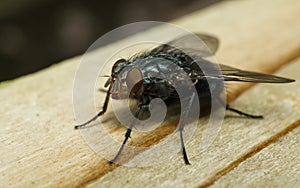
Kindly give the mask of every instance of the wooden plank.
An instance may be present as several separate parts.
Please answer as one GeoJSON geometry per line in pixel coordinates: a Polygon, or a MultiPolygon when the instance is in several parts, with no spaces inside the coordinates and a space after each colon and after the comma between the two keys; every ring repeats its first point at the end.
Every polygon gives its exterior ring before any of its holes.
{"type": "Polygon", "coordinates": [[[239,187],[242,185],[246,187],[299,187],[300,181],[299,176],[300,178],[300,150],[299,152],[300,145],[299,138],[300,130],[299,126],[293,130],[283,137],[279,138],[276,142],[265,148],[254,156],[246,160],[233,170],[231,171],[223,177],[216,181],[212,187],[239,187]]]}
{"type": "MultiPolygon", "coordinates": [[[[1,153],[0,158],[0,181],[2,187],[12,186],[17,187],[23,186],[27,187],[36,186],[52,187],[59,186],[70,187],[86,185],[91,181],[98,179],[92,186],[105,185],[125,185],[132,186],[137,185],[188,186],[207,185],[213,183],[222,175],[258,145],[287,127],[299,119],[298,91],[294,88],[290,91],[282,90],[263,101],[268,101],[262,104],[255,99],[263,93],[274,92],[274,89],[268,88],[255,89],[239,98],[234,104],[248,111],[254,111],[257,106],[268,115],[263,121],[256,121],[253,126],[253,120],[230,118],[226,119],[221,133],[212,147],[204,154],[195,153],[192,149],[199,146],[198,140],[201,136],[201,131],[195,135],[196,139],[187,146],[191,156],[192,166],[184,166],[180,154],[166,164],[149,168],[132,168],[109,166],[106,160],[96,155],[85,143],[78,132],[73,130],[74,120],[71,96],[72,96],[72,85],[80,58],[79,56],[45,70],[1,85],[0,90],[1,105],[0,116],[1,153]],[[277,100],[285,97],[284,103],[273,103],[277,100]],[[292,105],[293,111],[289,110],[292,105]]],[[[220,38],[221,46],[217,56],[220,62],[252,70],[259,70],[265,72],[273,72],[286,63],[300,55],[299,35],[300,29],[298,22],[300,2],[296,0],[280,1],[281,0],[270,1],[246,0],[242,1],[225,2],[202,11],[194,13],[175,22],[177,24],[196,32],[202,31],[214,34],[220,38]]],[[[95,60],[107,53],[114,53],[115,48],[131,39],[127,39],[105,47],[94,52],[92,56],[95,60]]],[[[232,91],[232,100],[250,85],[238,84],[232,91]]],[[[141,35],[156,35],[164,39],[170,35],[154,29],[141,35]]],[[[135,143],[143,139],[134,138],[135,143]]]]}

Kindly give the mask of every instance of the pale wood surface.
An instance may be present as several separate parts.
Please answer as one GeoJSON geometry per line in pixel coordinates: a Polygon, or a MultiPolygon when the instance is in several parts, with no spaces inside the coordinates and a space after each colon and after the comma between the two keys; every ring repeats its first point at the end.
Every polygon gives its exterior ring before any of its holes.
{"type": "MultiPolygon", "coordinates": [[[[243,183],[250,186],[261,185],[267,180],[269,185],[279,186],[286,180],[286,184],[291,186],[299,184],[299,138],[298,128],[300,115],[299,84],[295,83],[286,85],[260,85],[249,90],[236,100],[233,105],[250,112],[262,112],[266,118],[262,120],[229,117],[225,119],[222,129],[213,145],[204,153],[193,152],[193,148],[199,147],[201,132],[197,133],[194,140],[188,144],[187,148],[190,153],[192,166],[183,165],[182,158],[180,153],[163,165],[144,168],[133,168],[109,166],[106,160],[95,154],[85,143],[78,132],[73,130],[74,120],[72,104],[72,86],[80,57],[66,61],[40,72],[12,81],[0,85],[1,108],[0,113],[0,145],[1,149],[0,162],[0,181],[2,187],[12,186],[16,187],[45,186],[65,186],[70,187],[88,185],[92,187],[101,186],[126,186],[130,187],[141,186],[163,186],[167,187],[176,186],[205,186],[214,184],[215,186],[236,185],[243,183]],[[292,158],[284,157],[289,154],[296,157],[292,158]],[[280,181],[276,178],[281,170],[280,181]],[[290,181],[285,178],[289,177],[290,181]]],[[[187,16],[174,22],[192,31],[212,33],[220,39],[221,45],[217,55],[219,62],[247,69],[271,73],[300,55],[300,24],[298,24],[300,2],[296,0],[268,0],[264,1],[252,0],[225,2],[187,16]]],[[[299,80],[299,59],[278,74],[294,78],[299,80]]],[[[93,53],[93,58],[97,59],[106,53],[113,53],[117,46],[131,40],[129,39],[101,48],[93,53]]],[[[244,84],[238,84],[231,91],[231,100],[235,98],[250,85],[244,84]]],[[[154,29],[141,35],[156,35],[165,38],[168,34],[154,29]]],[[[133,138],[137,143],[143,138],[133,138]]]]}

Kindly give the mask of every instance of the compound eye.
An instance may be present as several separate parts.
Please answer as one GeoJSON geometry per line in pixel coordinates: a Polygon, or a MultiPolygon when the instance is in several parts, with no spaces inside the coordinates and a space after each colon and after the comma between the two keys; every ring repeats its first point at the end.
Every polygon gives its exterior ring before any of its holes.
{"type": "Polygon", "coordinates": [[[132,69],[128,71],[126,78],[126,84],[128,89],[132,91],[130,92],[136,92],[142,87],[143,83],[143,76],[141,70],[137,68],[132,68],[132,69]]]}

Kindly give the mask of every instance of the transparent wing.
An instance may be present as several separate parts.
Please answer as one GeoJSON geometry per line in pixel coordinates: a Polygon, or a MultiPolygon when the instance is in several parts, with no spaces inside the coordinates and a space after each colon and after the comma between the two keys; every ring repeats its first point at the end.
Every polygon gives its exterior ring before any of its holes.
{"type": "Polygon", "coordinates": [[[287,78],[272,75],[261,73],[249,71],[242,70],[228,66],[227,65],[211,63],[207,61],[203,61],[199,62],[196,62],[201,66],[199,67],[204,67],[204,71],[199,71],[192,75],[193,79],[224,79],[224,81],[233,81],[246,82],[267,83],[283,83],[294,82],[295,80],[287,78]]]}
{"type": "Polygon", "coordinates": [[[190,34],[181,36],[167,43],[158,47],[151,51],[159,51],[168,53],[173,52],[173,53],[179,50],[185,52],[185,51],[189,51],[192,49],[195,53],[196,51],[198,55],[202,57],[207,57],[211,56],[217,51],[219,44],[219,40],[215,37],[210,35],[197,33],[199,34],[190,34]]]}
{"type": "Polygon", "coordinates": [[[246,71],[235,68],[221,64],[219,65],[225,81],[232,81],[251,82],[271,83],[286,83],[295,81],[295,80],[287,78],[277,76],[261,73],[249,71],[246,71]]]}

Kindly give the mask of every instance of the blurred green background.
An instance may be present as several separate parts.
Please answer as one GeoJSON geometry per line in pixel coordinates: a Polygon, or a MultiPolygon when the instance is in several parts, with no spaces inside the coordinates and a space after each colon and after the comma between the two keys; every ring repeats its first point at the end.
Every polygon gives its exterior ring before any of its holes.
{"type": "MultiPolygon", "coordinates": [[[[93,0],[0,0],[0,62],[1,66],[0,71],[0,81],[8,80],[37,71],[67,58],[84,53],[89,46],[103,34],[115,28],[132,22],[150,20],[163,21],[167,21],[183,15],[208,6],[222,0],[153,0],[149,1],[139,0],[113,0],[107,1],[93,0]]],[[[121,38],[134,33],[125,33],[121,38]]]]}

